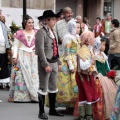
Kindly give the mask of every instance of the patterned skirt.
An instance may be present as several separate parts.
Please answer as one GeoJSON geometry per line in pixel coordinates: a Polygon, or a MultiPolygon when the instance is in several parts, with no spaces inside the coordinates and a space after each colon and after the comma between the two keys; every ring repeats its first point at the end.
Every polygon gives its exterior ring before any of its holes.
{"type": "MultiPolygon", "coordinates": [[[[99,79],[96,79],[95,82],[95,87],[96,91],[100,98],[100,100],[94,104],[92,104],[93,112],[94,120],[106,120],[110,118],[111,110],[112,112],[114,100],[117,89],[117,85],[113,82],[114,81],[110,79],[101,75],[100,73],[98,76],[99,79]]],[[[73,115],[77,117],[81,116],[80,115],[78,109],[78,102],[79,100],[77,99],[74,111],[74,114],[73,115]]],[[[110,119],[113,120],[118,120],[116,119],[110,119]]],[[[118,105],[119,104],[115,105],[118,106],[118,105]]]]}
{"type": "Polygon", "coordinates": [[[94,80],[94,76],[93,75],[89,76],[89,80],[88,81],[88,76],[84,74],[81,74],[81,75],[83,78],[83,80],[81,80],[79,75],[76,71],[76,81],[78,85],[78,91],[79,89],[78,93],[79,93],[77,98],[73,114],[75,117],[79,117],[80,116],[80,112],[79,111],[78,106],[80,106],[80,104],[85,104],[83,103],[88,104],[88,103],[90,104],[98,102],[99,98],[99,94],[97,93],[94,80]]]}
{"type": "Polygon", "coordinates": [[[98,94],[99,92],[100,97],[100,101],[97,103],[95,105],[93,111],[94,109],[94,116],[96,119],[94,120],[105,120],[110,118],[111,113],[113,109],[114,101],[117,90],[117,86],[112,79],[109,79],[109,78],[102,75],[103,74],[98,74],[98,79],[96,81],[96,87],[98,94]]]}
{"type": "Polygon", "coordinates": [[[87,104],[91,104],[97,102],[99,99],[99,95],[98,95],[96,90],[95,87],[94,76],[93,75],[89,75],[83,74],[81,72],[81,77],[79,75],[77,71],[76,74],[76,80],[78,87],[79,92],[78,90],[79,96],[79,103],[77,104],[85,104],[83,103],[87,104]],[[81,79],[82,76],[83,80],[81,80],[81,79]]]}
{"type": "Polygon", "coordinates": [[[29,53],[24,51],[19,50],[18,55],[19,56],[18,59],[17,65],[13,66],[11,74],[10,88],[8,101],[13,102],[25,102],[34,101],[38,101],[38,95],[37,93],[39,85],[38,68],[37,61],[37,57],[34,52],[29,53]]]}
{"type": "Polygon", "coordinates": [[[120,120],[120,85],[119,85],[116,95],[114,103],[114,108],[111,115],[110,120],[120,120]]]}
{"type": "MultiPolygon", "coordinates": [[[[58,92],[56,98],[56,107],[61,107],[74,108],[78,93],[78,89],[75,78],[75,72],[74,74],[70,73],[67,63],[63,60],[63,57],[60,58],[60,59],[62,63],[62,69],[60,73],[59,71],[57,84],[58,90],[58,92]]],[[[48,100],[47,98],[46,105],[49,106],[48,104],[48,100]]]]}
{"type": "Polygon", "coordinates": [[[70,108],[68,107],[74,108],[77,97],[78,91],[78,89],[75,78],[75,72],[74,74],[70,73],[69,69],[66,62],[61,58],[62,62],[62,69],[60,73],[59,71],[57,86],[58,86],[58,90],[59,90],[57,94],[56,101],[57,101],[57,105],[63,107],[61,106],[65,107],[63,106],[70,108]]]}

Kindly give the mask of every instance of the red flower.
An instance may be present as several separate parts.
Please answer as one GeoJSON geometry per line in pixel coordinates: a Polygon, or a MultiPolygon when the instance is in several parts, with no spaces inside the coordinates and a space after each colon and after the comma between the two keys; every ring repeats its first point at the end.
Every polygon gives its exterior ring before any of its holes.
{"type": "Polygon", "coordinates": [[[110,70],[107,74],[107,77],[114,79],[116,75],[116,72],[114,70],[110,70]]]}

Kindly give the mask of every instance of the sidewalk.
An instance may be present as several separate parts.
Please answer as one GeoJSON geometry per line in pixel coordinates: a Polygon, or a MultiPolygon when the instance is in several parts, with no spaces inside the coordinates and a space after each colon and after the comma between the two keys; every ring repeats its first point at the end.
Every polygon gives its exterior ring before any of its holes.
{"type": "MultiPolygon", "coordinates": [[[[0,90],[0,100],[2,100],[2,103],[0,103],[0,120],[41,120],[38,117],[38,103],[11,103],[7,102],[8,95],[8,91],[0,90]]],[[[47,114],[49,119],[47,120],[79,120],[77,119],[71,114],[67,112],[62,108],[62,110],[61,110],[64,115],[64,117],[59,117],[49,116],[48,114],[49,110],[46,106],[45,110],[47,114]]]]}

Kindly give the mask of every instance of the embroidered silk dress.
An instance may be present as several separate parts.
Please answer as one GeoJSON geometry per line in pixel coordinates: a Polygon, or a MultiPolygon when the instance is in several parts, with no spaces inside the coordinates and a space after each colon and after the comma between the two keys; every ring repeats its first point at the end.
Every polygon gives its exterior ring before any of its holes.
{"type": "Polygon", "coordinates": [[[65,47],[64,45],[65,54],[60,58],[62,63],[62,68],[61,73],[60,71],[58,77],[59,79],[57,83],[58,87],[59,92],[58,90],[56,101],[57,99],[57,106],[66,107],[71,107],[73,108],[75,104],[78,92],[78,88],[76,84],[75,77],[75,73],[70,73],[70,69],[68,65],[68,62],[67,61],[71,60],[74,68],[75,68],[76,71],[76,59],[77,49],[79,45],[80,47],[80,41],[75,38],[71,39],[71,40],[66,42],[65,47]]]}
{"type": "MultiPolygon", "coordinates": [[[[18,59],[17,63],[18,64],[13,66],[11,74],[11,79],[10,86],[9,97],[8,101],[21,102],[38,101],[38,95],[37,93],[39,84],[38,71],[37,60],[37,56],[36,56],[34,51],[35,45],[35,36],[33,35],[28,35],[23,33],[23,30],[18,30],[20,31],[17,31],[14,41],[13,50],[13,58],[17,58],[18,59]]],[[[36,34],[36,31],[35,32],[36,34]]]]}

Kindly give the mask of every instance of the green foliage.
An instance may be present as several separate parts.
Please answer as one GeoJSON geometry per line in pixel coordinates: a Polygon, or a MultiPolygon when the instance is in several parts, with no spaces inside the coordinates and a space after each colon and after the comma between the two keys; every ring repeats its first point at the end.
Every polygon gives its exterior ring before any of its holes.
{"type": "Polygon", "coordinates": [[[21,26],[17,26],[15,22],[13,20],[10,27],[12,33],[16,33],[17,30],[21,29],[21,26]]]}

